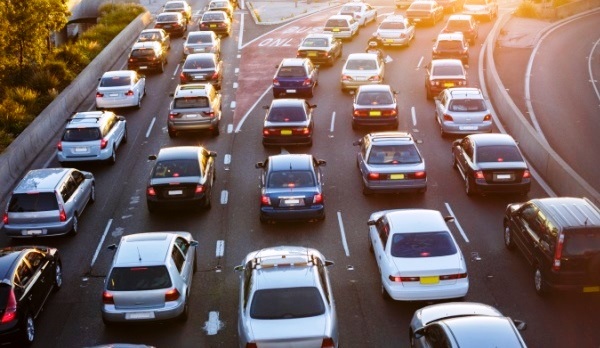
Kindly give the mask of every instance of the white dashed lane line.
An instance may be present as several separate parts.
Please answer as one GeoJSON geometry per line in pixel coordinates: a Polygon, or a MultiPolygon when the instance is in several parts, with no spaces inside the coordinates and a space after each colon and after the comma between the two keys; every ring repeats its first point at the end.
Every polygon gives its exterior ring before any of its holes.
{"type": "Polygon", "coordinates": [[[340,231],[342,242],[346,256],[349,257],[350,255],[348,245],[346,238],[345,231],[342,219],[342,216],[340,211],[338,211],[337,214],[340,231]]]}
{"type": "Polygon", "coordinates": [[[469,240],[466,234],[458,221],[457,217],[454,214],[449,204],[448,203],[444,203],[449,213],[454,219],[454,223],[461,234],[464,240],[468,243],[469,243],[469,240]]]}
{"type": "Polygon", "coordinates": [[[111,219],[110,218],[106,226],[100,241],[97,247],[91,262],[90,267],[91,269],[94,265],[96,260],[99,253],[100,249],[102,246],[106,236],[109,230],[113,220],[111,219]]]}
{"type": "Polygon", "coordinates": [[[155,124],[156,118],[157,117],[153,117],[146,133],[145,137],[147,138],[149,137],[154,124],[155,124]]]}

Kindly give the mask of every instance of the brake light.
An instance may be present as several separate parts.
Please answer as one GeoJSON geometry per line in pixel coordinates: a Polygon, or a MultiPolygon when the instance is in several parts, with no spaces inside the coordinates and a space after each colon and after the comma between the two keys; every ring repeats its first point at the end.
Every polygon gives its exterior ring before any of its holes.
{"type": "Polygon", "coordinates": [[[350,76],[346,75],[342,75],[341,78],[342,81],[348,81],[353,79],[350,76]]]}
{"type": "Polygon", "coordinates": [[[522,177],[525,178],[530,178],[531,176],[531,174],[529,170],[524,170],[523,175],[522,177]]]}
{"type": "Polygon", "coordinates": [[[444,114],[443,116],[443,120],[446,121],[453,121],[453,120],[452,116],[448,115],[449,114],[444,114]]]}
{"type": "Polygon", "coordinates": [[[379,180],[380,178],[380,174],[378,173],[369,173],[368,175],[368,179],[371,180],[379,180]]]}
{"type": "Polygon", "coordinates": [[[59,215],[59,221],[62,222],[63,222],[67,220],[66,212],[65,214],[64,208],[61,204],[60,206],[59,215]]]}
{"type": "Polygon", "coordinates": [[[322,342],[321,348],[333,348],[335,347],[335,343],[332,338],[324,338],[322,342]]]}
{"type": "Polygon", "coordinates": [[[561,262],[562,251],[564,242],[564,234],[560,234],[558,242],[555,249],[554,258],[552,266],[552,268],[555,272],[560,270],[561,262]]]}
{"type": "Polygon", "coordinates": [[[208,112],[203,112],[202,111],[203,115],[207,116],[211,118],[214,118],[215,117],[215,113],[212,111],[208,112]]]}
{"type": "Polygon", "coordinates": [[[315,194],[313,198],[313,204],[318,204],[323,202],[323,198],[322,194],[318,193],[320,194],[315,194]]]}
{"type": "Polygon", "coordinates": [[[102,140],[101,138],[100,147],[101,149],[105,149],[107,146],[108,142],[104,137],[102,140]]]}
{"type": "Polygon", "coordinates": [[[476,171],[474,174],[475,179],[484,179],[484,175],[482,171],[476,171]]]}
{"type": "Polygon", "coordinates": [[[442,275],[438,277],[441,280],[451,280],[462,279],[467,278],[467,273],[461,273],[459,274],[442,275]]]}
{"type": "Polygon", "coordinates": [[[126,94],[124,95],[129,97],[134,96],[134,92],[131,90],[129,90],[125,93],[126,94]]]}
{"type": "Polygon", "coordinates": [[[183,83],[185,83],[187,79],[184,73],[182,72],[180,75],[180,81],[183,83]]]}
{"type": "Polygon", "coordinates": [[[216,80],[219,78],[219,74],[220,73],[216,72],[212,75],[211,79],[216,80]]]}
{"type": "Polygon", "coordinates": [[[276,86],[280,86],[280,84],[277,78],[274,78],[273,81],[273,85],[276,86]]]}
{"type": "Polygon", "coordinates": [[[467,84],[468,83],[464,80],[460,81],[459,80],[459,85],[462,86],[466,86],[467,84]]]}
{"type": "Polygon", "coordinates": [[[6,225],[7,225],[9,220],[8,217],[8,213],[6,212],[4,212],[3,217],[3,224],[6,225]]]}
{"type": "Polygon", "coordinates": [[[310,134],[310,128],[306,127],[298,129],[297,128],[297,132],[301,134],[306,135],[310,134]]]}
{"type": "Polygon", "coordinates": [[[256,343],[247,343],[245,347],[248,348],[257,348],[257,347],[256,343]]]}
{"type": "Polygon", "coordinates": [[[405,282],[418,281],[421,279],[418,277],[406,277],[396,276],[390,275],[389,278],[391,281],[396,282],[405,282]]]}
{"type": "Polygon", "coordinates": [[[104,291],[102,295],[102,300],[103,304],[114,304],[114,298],[112,294],[107,291],[104,291]]]}
{"type": "Polygon", "coordinates": [[[261,198],[261,205],[266,206],[270,206],[271,204],[270,197],[266,195],[262,195],[261,198]]]}
{"type": "Polygon", "coordinates": [[[156,193],[153,187],[148,187],[146,193],[148,194],[146,195],[152,196],[156,196],[156,193]]]}
{"type": "Polygon", "coordinates": [[[57,144],[57,147],[58,151],[62,151],[63,150],[62,146],[62,142],[60,140],[57,144]]]}
{"type": "Polygon", "coordinates": [[[420,172],[416,172],[412,175],[416,178],[421,179],[426,177],[426,172],[424,171],[418,171],[420,172]]]}
{"type": "Polygon", "coordinates": [[[202,185],[197,185],[196,190],[195,188],[195,192],[196,194],[200,193],[203,193],[204,191],[204,186],[202,185]]]}
{"type": "Polygon", "coordinates": [[[180,295],[179,291],[175,288],[174,288],[166,291],[165,296],[165,301],[176,301],[178,298],[179,300],[180,295]]]}
{"type": "Polygon", "coordinates": [[[14,292],[14,291],[11,287],[9,294],[9,295],[3,315],[1,321],[2,324],[8,323],[16,319],[17,315],[17,303],[16,298],[14,292]]]}
{"type": "Polygon", "coordinates": [[[101,98],[105,95],[103,93],[97,92],[96,94],[96,98],[101,98]]]}
{"type": "Polygon", "coordinates": [[[303,84],[301,85],[306,86],[310,86],[312,82],[313,81],[309,78],[306,78],[303,82],[303,84]]]}
{"type": "Polygon", "coordinates": [[[369,78],[369,81],[380,81],[380,77],[378,74],[377,76],[373,76],[369,78]]]}
{"type": "Polygon", "coordinates": [[[485,121],[489,121],[491,120],[491,116],[492,115],[488,114],[484,116],[483,120],[485,121]]]}
{"type": "Polygon", "coordinates": [[[356,116],[367,116],[367,112],[366,111],[358,110],[354,110],[353,115],[356,116]]]}
{"type": "Polygon", "coordinates": [[[174,113],[173,112],[169,113],[169,117],[168,115],[169,119],[181,118],[180,117],[182,116],[178,113],[174,113]]]}

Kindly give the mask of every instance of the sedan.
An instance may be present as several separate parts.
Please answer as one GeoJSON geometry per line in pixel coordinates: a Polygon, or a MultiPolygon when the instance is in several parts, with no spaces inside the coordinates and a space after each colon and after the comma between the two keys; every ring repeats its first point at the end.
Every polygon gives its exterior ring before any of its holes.
{"type": "Polygon", "coordinates": [[[163,12],[178,12],[182,14],[186,21],[186,23],[190,23],[192,16],[192,11],[191,6],[186,2],[188,1],[181,0],[183,1],[179,1],[175,0],[177,1],[167,1],[163,6],[163,12]]]}
{"type": "Polygon", "coordinates": [[[260,216],[260,221],[264,223],[278,220],[293,221],[305,220],[312,221],[325,219],[323,188],[322,178],[320,167],[327,163],[323,160],[318,160],[308,154],[283,154],[268,157],[264,162],[258,162],[255,167],[263,170],[260,180],[261,197],[260,216]]]}
{"type": "Polygon", "coordinates": [[[185,58],[188,54],[196,53],[213,53],[220,57],[221,51],[221,40],[214,32],[210,31],[192,31],[185,37],[185,41],[183,45],[183,54],[185,58]]]}
{"type": "Polygon", "coordinates": [[[377,18],[377,10],[369,4],[362,2],[354,1],[356,2],[349,2],[342,6],[338,12],[338,15],[348,15],[353,17],[357,21],[360,26],[366,26],[370,22],[374,22],[377,18]]]}
{"type": "Polygon", "coordinates": [[[227,13],[230,18],[233,18],[234,7],[233,6],[229,0],[211,0],[208,5],[208,9],[212,11],[223,11],[227,13]]]}
{"type": "Polygon", "coordinates": [[[108,108],[134,107],[140,107],[141,103],[146,91],[146,79],[144,75],[140,74],[133,70],[120,70],[116,71],[110,71],[103,74],[99,81],[96,91],[95,106],[97,110],[108,108]]]}
{"type": "Polygon", "coordinates": [[[181,36],[187,31],[187,21],[184,15],[179,12],[164,12],[156,15],[156,22],[154,28],[158,28],[163,29],[172,35],[176,35],[181,36]]]}
{"type": "Polygon", "coordinates": [[[262,107],[267,110],[263,124],[263,145],[286,145],[307,144],[311,146],[313,142],[313,129],[314,125],[312,111],[317,106],[309,104],[305,99],[289,99],[274,99],[270,106],[266,105],[262,107]]]}
{"type": "Polygon", "coordinates": [[[164,51],[168,51],[170,48],[170,42],[171,44],[170,35],[163,29],[144,29],[140,34],[136,42],[145,42],[152,41],[160,43],[164,51]]]}
{"type": "Polygon", "coordinates": [[[342,91],[353,90],[357,89],[360,85],[377,84],[382,84],[384,79],[385,71],[385,66],[384,61],[381,57],[374,53],[351,53],[348,57],[342,70],[340,82],[342,91]]]}
{"type": "Polygon", "coordinates": [[[314,33],[312,34],[308,34],[302,41],[299,47],[298,47],[296,56],[299,58],[308,58],[315,64],[322,64],[333,65],[336,59],[339,59],[342,55],[343,49],[341,40],[334,38],[332,34],[318,33],[314,33]]]}
{"type": "Polygon", "coordinates": [[[482,92],[477,88],[449,88],[442,91],[435,99],[435,103],[436,109],[435,114],[436,120],[440,127],[441,136],[448,134],[459,134],[488,133],[492,131],[492,116],[482,92]]]}
{"type": "Polygon", "coordinates": [[[217,154],[202,147],[196,146],[179,146],[160,149],[159,154],[149,156],[149,160],[155,161],[146,190],[147,209],[151,212],[156,212],[159,207],[175,206],[180,207],[198,206],[210,209],[211,205],[211,196],[216,173],[214,159],[217,154]]]}
{"type": "Polygon", "coordinates": [[[390,126],[395,130],[398,126],[398,112],[396,96],[397,92],[391,89],[390,85],[363,85],[358,88],[353,101],[352,124],[352,128],[356,129],[360,126],[390,126]]]}
{"type": "Polygon", "coordinates": [[[431,0],[416,0],[411,3],[406,12],[406,16],[408,20],[414,23],[421,23],[428,22],[433,25],[440,21],[444,19],[444,8],[435,1],[431,0]]]}
{"type": "Polygon", "coordinates": [[[199,30],[203,31],[208,30],[213,31],[218,34],[222,34],[227,36],[230,35],[232,22],[229,16],[226,12],[218,10],[220,11],[206,11],[202,16],[199,23],[199,30]]]}
{"type": "Polygon", "coordinates": [[[425,87],[427,99],[432,99],[446,88],[457,87],[463,87],[467,86],[467,73],[461,60],[457,59],[434,59],[426,67],[425,87]]]}
{"type": "Polygon", "coordinates": [[[453,217],[443,217],[439,211],[423,209],[396,209],[376,212],[372,213],[367,223],[369,227],[369,247],[375,258],[381,277],[381,293],[384,298],[405,301],[437,300],[455,298],[462,298],[468,293],[469,283],[465,260],[457,243],[447,225],[447,221],[452,221],[453,217]]]}
{"type": "Polygon", "coordinates": [[[318,84],[318,68],[314,66],[311,60],[307,58],[284,58],[279,65],[275,66],[277,70],[273,78],[273,96],[276,98],[282,95],[296,95],[311,98],[314,94],[314,90],[318,84]]]}
{"type": "Polygon", "coordinates": [[[180,77],[180,84],[193,83],[210,83],[218,90],[221,88],[223,76],[223,63],[216,53],[194,53],[187,56],[181,70],[180,77]]]}
{"type": "Polygon", "coordinates": [[[36,325],[35,321],[42,312],[47,301],[52,293],[58,291],[63,283],[63,276],[62,265],[58,250],[54,248],[41,246],[15,246],[0,249],[0,293],[0,315],[2,319],[0,323],[0,340],[3,344],[11,342],[18,346],[29,346],[35,341],[36,325]]]}
{"type": "Polygon", "coordinates": [[[517,193],[525,195],[529,192],[531,184],[531,175],[526,162],[514,139],[509,134],[474,134],[454,141],[452,145],[453,166],[457,169],[464,181],[467,195],[493,193],[517,193]]]}
{"type": "Polygon", "coordinates": [[[399,15],[388,15],[381,23],[374,35],[383,46],[409,46],[411,42],[415,37],[415,26],[404,17],[399,15]]]}

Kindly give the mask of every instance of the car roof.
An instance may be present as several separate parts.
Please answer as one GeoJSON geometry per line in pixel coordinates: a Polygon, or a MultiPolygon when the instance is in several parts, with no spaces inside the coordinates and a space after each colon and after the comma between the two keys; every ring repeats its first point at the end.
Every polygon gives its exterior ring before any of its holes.
{"type": "Polygon", "coordinates": [[[293,170],[308,170],[312,168],[312,155],[306,154],[283,154],[281,155],[274,155],[269,157],[269,164],[270,170],[278,171],[293,170]]]}
{"type": "Polygon", "coordinates": [[[212,31],[207,30],[205,31],[190,31],[187,36],[189,37],[193,35],[196,36],[211,36],[211,37],[215,35],[216,34],[212,31]]]}
{"type": "Polygon", "coordinates": [[[138,233],[129,235],[122,237],[114,261],[114,266],[119,267],[125,266],[140,265],[162,264],[169,255],[168,252],[171,246],[173,240],[178,234],[164,232],[150,232],[146,233],[138,233]]]}
{"type": "Polygon", "coordinates": [[[484,99],[483,95],[480,89],[472,87],[457,87],[455,88],[450,88],[446,89],[447,93],[454,99],[484,99]]]}
{"type": "Polygon", "coordinates": [[[161,148],[157,157],[157,160],[162,160],[185,159],[197,159],[199,154],[204,147],[196,146],[175,146],[173,147],[169,147],[161,148]]]}
{"type": "Polygon", "coordinates": [[[468,20],[472,19],[472,15],[464,14],[454,14],[449,16],[448,21],[455,20],[468,20]]]}
{"type": "Polygon", "coordinates": [[[229,18],[226,16],[228,16],[226,12],[221,10],[208,10],[203,13],[203,16],[207,14],[213,14],[218,13],[216,14],[221,14],[227,18],[229,18]]]}
{"type": "Polygon", "coordinates": [[[422,209],[399,209],[386,211],[385,214],[390,224],[391,229],[391,233],[406,232],[414,233],[440,231],[447,231],[449,230],[446,222],[440,212],[436,210],[422,209]]]}
{"type": "Polygon", "coordinates": [[[454,317],[471,316],[502,316],[502,312],[491,306],[486,304],[473,302],[450,302],[446,303],[440,303],[426,306],[416,311],[421,319],[421,322],[426,325],[434,321],[436,321],[454,317]]]}
{"type": "Polygon", "coordinates": [[[347,61],[353,59],[370,59],[377,60],[377,54],[373,53],[352,53],[348,55],[347,60],[347,61]]]}
{"type": "Polygon", "coordinates": [[[452,32],[450,33],[442,33],[438,34],[437,41],[446,41],[457,40],[464,41],[464,34],[461,32],[452,32]]]}
{"type": "Polygon", "coordinates": [[[411,134],[407,132],[389,131],[391,132],[384,132],[370,133],[369,136],[371,139],[372,144],[380,144],[393,142],[394,143],[398,143],[399,141],[403,141],[413,143],[414,140],[411,134]]]}
{"type": "Polygon", "coordinates": [[[431,65],[434,66],[441,66],[445,65],[447,66],[454,65],[458,65],[462,66],[463,65],[461,60],[459,59],[435,59],[431,61],[431,65]]]}
{"type": "Polygon", "coordinates": [[[402,15],[396,14],[392,14],[385,17],[382,22],[394,22],[403,21],[407,18],[402,15]]]}
{"type": "Polygon", "coordinates": [[[302,107],[305,103],[305,99],[293,98],[283,98],[281,99],[273,99],[271,103],[271,108],[274,107],[281,107],[298,106],[302,107]]]}
{"type": "Polygon", "coordinates": [[[162,17],[166,17],[166,15],[175,15],[179,17],[180,17],[184,16],[179,12],[162,12],[157,15],[157,19],[162,16],[162,17]]]}
{"type": "Polygon", "coordinates": [[[519,333],[510,318],[506,317],[488,316],[474,316],[472,317],[464,317],[448,319],[443,321],[444,325],[451,331],[453,337],[462,348],[475,348],[484,346],[505,347],[525,347],[524,343],[519,333]]]}
{"type": "Polygon", "coordinates": [[[191,59],[189,60],[194,59],[206,58],[215,59],[216,61],[217,55],[214,53],[210,53],[204,52],[206,53],[192,53],[187,55],[186,60],[191,59]]]}
{"type": "Polygon", "coordinates": [[[88,127],[98,127],[102,123],[107,116],[113,115],[113,113],[108,111],[90,111],[86,112],[80,112],[76,113],[69,119],[65,129],[83,128],[88,127]]]}
{"type": "Polygon", "coordinates": [[[15,193],[21,193],[35,191],[53,191],[58,183],[66,174],[73,169],[68,168],[44,168],[40,169],[30,170],[24,177],[13,191],[15,193]]]}
{"type": "Polygon", "coordinates": [[[307,35],[306,35],[304,39],[311,38],[329,38],[333,39],[333,35],[328,33],[311,33],[307,35]]]}
{"type": "Polygon", "coordinates": [[[163,30],[165,29],[159,28],[152,28],[148,29],[145,29],[140,32],[140,34],[145,33],[161,32],[165,32],[165,33],[167,32],[163,30]]]}
{"type": "Polygon", "coordinates": [[[499,145],[516,145],[515,141],[510,135],[501,133],[486,133],[482,134],[472,134],[468,136],[474,144],[478,146],[499,145]]]}
{"type": "Polygon", "coordinates": [[[174,94],[174,98],[188,97],[207,96],[208,89],[215,88],[208,83],[192,83],[190,84],[178,85],[174,94]]]}
{"type": "MultiPolygon", "coordinates": [[[[105,72],[102,76],[102,78],[118,77],[127,76],[131,76],[135,74],[135,71],[131,70],[116,70],[114,71],[109,71],[105,72]]],[[[154,44],[158,44],[159,43],[153,42],[154,44]]],[[[149,42],[145,42],[143,43],[147,43],[149,42]]]]}
{"type": "Polygon", "coordinates": [[[308,60],[308,58],[283,58],[280,64],[280,66],[303,66],[308,60]]]}
{"type": "Polygon", "coordinates": [[[269,268],[255,269],[255,284],[257,290],[264,289],[298,287],[308,287],[316,285],[314,273],[316,269],[315,265],[303,266],[281,266],[269,268]]]}
{"type": "Polygon", "coordinates": [[[392,90],[390,85],[382,84],[370,84],[368,85],[363,85],[359,86],[357,93],[362,92],[371,92],[378,91],[389,92],[392,90]]]}
{"type": "Polygon", "coordinates": [[[569,227],[600,226],[600,209],[587,198],[565,197],[549,197],[547,198],[531,199],[532,202],[548,215],[552,216],[554,220],[560,223],[562,226],[569,227]]]}

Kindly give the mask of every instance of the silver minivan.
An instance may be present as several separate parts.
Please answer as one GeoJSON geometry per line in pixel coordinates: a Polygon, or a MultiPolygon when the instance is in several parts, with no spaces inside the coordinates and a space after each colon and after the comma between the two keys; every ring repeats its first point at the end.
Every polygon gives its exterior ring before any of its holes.
{"type": "Polygon", "coordinates": [[[95,180],[92,173],[70,168],[46,168],[29,171],[13,191],[3,216],[3,230],[7,236],[14,238],[39,237],[55,235],[76,234],[79,228],[78,220],[88,203],[93,203],[95,199],[95,180]]]}

